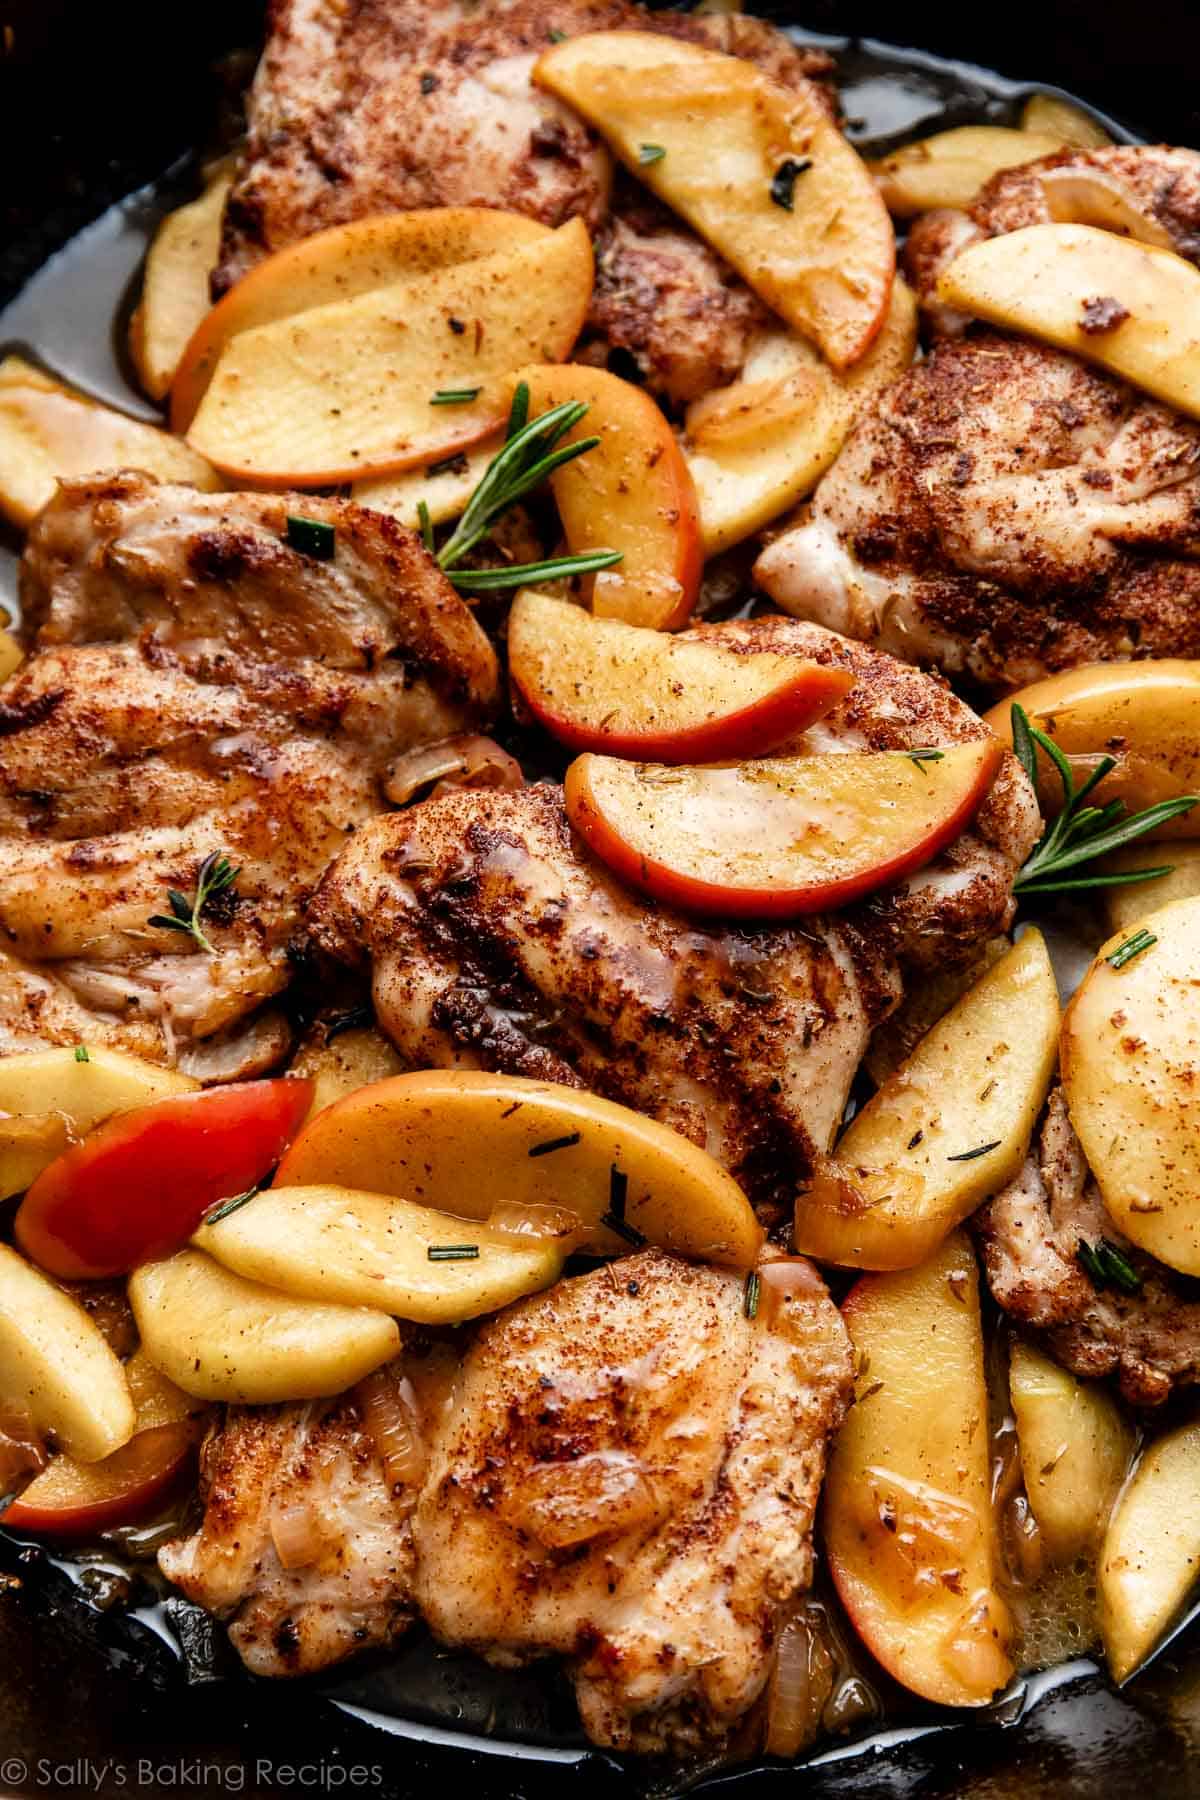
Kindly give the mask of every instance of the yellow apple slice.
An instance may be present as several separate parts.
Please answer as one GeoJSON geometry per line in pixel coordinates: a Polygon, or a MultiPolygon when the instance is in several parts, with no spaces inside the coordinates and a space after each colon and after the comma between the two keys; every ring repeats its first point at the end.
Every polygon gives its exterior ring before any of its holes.
{"type": "Polygon", "coordinates": [[[520,215],[489,208],[428,208],[368,217],[321,231],[275,253],[238,281],[215,307],[207,306],[183,349],[171,396],[172,429],[183,433],[189,428],[226,345],[240,333],[437,270],[536,243],[551,236],[550,229],[520,215]]]}
{"type": "Polygon", "coordinates": [[[587,403],[588,413],[560,441],[564,446],[596,435],[600,443],[553,473],[551,485],[570,554],[609,549],[621,553],[619,564],[584,578],[583,591],[595,615],[663,631],[685,624],[694,606],[704,566],[695,489],[675,436],[656,402],[640,389],[605,370],[574,364],[556,368],[539,365],[521,370],[516,379],[529,385],[531,418],[571,400],[587,403]]]}
{"type": "Polygon", "coordinates": [[[142,1266],[129,1278],[129,1296],[148,1361],[185,1392],[199,1399],[256,1405],[340,1394],[397,1354],[401,1339],[395,1320],[382,1310],[298,1299],[235,1274],[195,1248],[142,1266]]]}
{"type": "Polygon", "coordinates": [[[116,1050],[84,1046],[79,1050],[65,1046],[0,1058],[0,1199],[25,1190],[63,1149],[114,1113],[199,1087],[197,1080],[116,1050]]]}
{"type": "Polygon", "coordinates": [[[909,144],[869,164],[891,214],[908,219],[926,211],[943,208],[966,209],[984,186],[997,173],[1053,154],[1062,147],[1062,140],[1052,135],[1035,135],[1032,131],[993,126],[964,126],[953,128],[909,144]]]}
{"type": "Polygon", "coordinates": [[[0,682],[7,680],[22,664],[25,654],[21,645],[13,635],[6,630],[0,629],[0,682]]]}
{"type": "Polygon", "coordinates": [[[1200,1421],[1173,1430],[1148,1447],[1119,1502],[1106,1533],[1099,1564],[1100,1618],[1107,1659],[1115,1681],[1126,1680],[1149,1655],[1195,1587],[1200,1570],[1200,1421]]]}
{"type": "Polygon", "coordinates": [[[852,1624],[883,1668],[914,1693],[942,1705],[985,1705],[1010,1679],[1007,1612],[995,1586],[994,1527],[990,1493],[988,1411],[977,1273],[973,1252],[957,1232],[920,1269],[862,1277],[841,1309],[859,1362],[856,1401],[834,1445],[823,1497],[824,1536],[832,1579],[852,1624]]]}
{"type": "Polygon", "coordinates": [[[188,433],[188,442],[229,474],[258,481],[317,487],[430,462],[463,449],[494,432],[508,415],[512,371],[532,361],[565,358],[583,325],[593,285],[592,250],[585,226],[577,219],[544,237],[325,304],[240,332],[226,344],[188,433]]]}
{"type": "MultiPolygon", "coordinates": [[[[1112,756],[1117,764],[1093,792],[1098,805],[1120,798],[1134,812],[1162,801],[1200,793],[1200,661],[1163,659],[1124,663],[1106,663],[1073,670],[1036,682],[999,703],[985,717],[985,721],[1007,744],[1012,742],[1012,703],[1020,703],[1033,724],[1050,736],[1064,753],[1080,786],[1104,755],[1112,756]]],[[[1200,836],[1199,805],[1153,830],[1150,840],[1200,836]]],[[[1038,794],[1045,812],[1058,812],[1062,803],[1062,786],[1043,756],[1038,794]]]]}
{"type": "Polygon", "coordinates": [[[917,307],[910,288],[897,276],[882,331],[862,358],[846,371],[835,370],[799,335],[779,329],[762,334],[752,345],[738,382],[703,397],[688,410],[683,449],[697,494],[705,556],[711,556],[754,533],[809,494],[836,457],[861,410],[912,363],[917,337],[917,307]]]}
{"type": "Polygon", "coordinates": [[[796,1250],[842,1266],[884,1270],[909,1268],[924,1260],[950,1231],[1015,1175],[1024,1159],[1056,1067],[1060,1019],[1056,981],[1041,933],[1032,929],[963,996],[857,1114],[830,1160],[821,1163],[807,1191],[797,1197],[794,1232],[796,1250]]]}
{"type": "Polygon", "coordinates": [[[26,528],[53,496],[58,479],[123,468],[137,468],[167,481],[188,483],[209,491],[223,485],[214,467],[185,443],[159,428],[128,417],[68,387],[14,354],[0,362],[0,511],[17,527],[26,528]]]}
{"type": "Polygon", "coordinates": [[[1200,897],[1180,900],[1146,916],[1132,932],[1121,932],[1103,944],[1065,1015],[1060,1050],[1064,1090],[1071,1119],[1111,1218],[1130,1241],[1184,1274],[1200,1276],[1200,1131],[1197,1118],[1200,1090],[1200,989],[1197,985],[1197,945],[1200,941],[1200,897]]]}
{"type": "Polygon", "coordinates": [[[603,749],[660,762],[705,761],[762,752],[791,737],[834,707],[854,683],[849,671],[778,653],[743,656],[721,643],[679,637],[590,615],[575,605],[528,588],[519,592],[508,619],[509,675],[527,705],[547,730],[572,749],[603,749]]]}
{"type": "Polygon", "coordinates": [[[1102,896],[1109,933],[1125,933],[1143,921],[1146,916],[1173,901],[1200,895],[1200,844],[1176,842],[1166,851],[1157,844],[1134,844],[1105,858],[1101,866],[1104,872],[1119,876],[1138,870],[1147,870],[1169,866],[1169,872],[1142,882],[1106,887],[1102,896]]]}
{"type": "Polygon", "coordinates": [[[0,1393],[27,1408],[40,1432],[52,1433],[63,1449],[82,1462],[96,1462],[114,1452],[130,1439],[135,1429],[135,1409],[122,1366],[95,1324],[75,1300],[7,1245],[0,1244],[0,1393]]]}
{"type": "Polygon", "coordinates": [[[422,524],[422,503],[427,510],[430,524],[437,525],[456,519],[461,515],[491,462],[503,447],[504,437],[501,432],[487,438],[445,462],[354,483],[350,496],[356,503],[388,514],[410,529],[419,530],[422,524]]]}
{"type": "Polygon", "coordinates": [[[561,1236],[516,1236],[477,1221],[464,1230],[464,1220],[398,1197],[326,1185],[270,1188],[221,1221],[201,1227],[192,1241],[233,1272],[305,1299],[356,1306],[372,1306],[420,1324],[452,1324],[483,1315],[553,1283],[572,1244],[561,1236]]]}
{"type": "Polygon", "coordinates": [[[233,176],[227,173],[212,181],[197,199],[169,213],[158,228],[147,257],[141,297],[130,323],[130,352],[144,391],[157,401],[167,395],[188,342],[211,308],[209,277],[219,255],[223,209],[233,176]]]}
{"type": "Polygon", "coordinates": [[[1109,1392],[1098,1383],[1081,1381],[1031,1344],[1017,1341],[1012,1348],[1009,1377],[1010,1400],[1015,1418],[1026,1494],[1049,1560],[1060,1564],[1094,1549],[1108,1522],[1112,1507],[1128,1472],[1135,1446],[1134,1431],[1109,1392]]]}
{"type": "Polygon", "coordinates": [[[938,279],[938,302],[1081,356],[1189,416],[1200,417],[1200,271],[1177,254],[1083,224],[1038,224],[976,243],[960,253],[938,279]]]}
{"type": "Polygon", "coordinates": [[[968,824],[989,789],[1001,754],[998,742],[993,739],[913,755],[902,752],[845,752],[671,769],[585,753],[566,772],[567,816],[593,852],[630,886],[681,909],[744,918],[782,918],[840,907],[919,868],[968,824]]]}
{"type": "Polygon", "coordinates": [[[1107,147],[1113,141],[1110,135],[1094,117],[1075,104],[1057,95],[1046,93],[1034,93],[1026,102],[1021,115],[1021,129],[1028,133],[1050,138],[1060,145],[1086,149],[1107,147]]]}
{"type": "Polygon", "coordinates": [[[374,1026],[340,1031],[324,1042],[312,1041],[304,1045],[290,1065],[290,1073],[313,1080],[313,1097],[309,1118],[359,1088],[402,1072],[403,1062],[390,1042],[374,1026]]]}
{"type": "Polygon", "coordinates": [[[763,1235],[742,1189],[709,1155],[665,1126],[591,1093],[523,1078],[470,1071],[431,1071],[401,1076],[360,1089],[313,1118],[288,1150],[275,1177],[280,1186],[333,1184],[395,1195],[465,1220],[486,1220],[496,1207],[563,1206],[580,1217],[585,1233],[580,1246],[601,1255],[617,1254],[644,1240],[682,1255],[740,1267],[752,1266],[763,1235]]]}
{"type": "Polygon", "coordinates": [[[649,32],[608,31],[573,36],[542,54],[534,77],[594,124],[626,166],[716,249],[786,322],[816,343],[833,365],[843,369],[861,358],[883,324],[895,270],[895,242],[887,211],[865,164],[833,124],[816,89],[784,89],[751,62],[649,32]]]}

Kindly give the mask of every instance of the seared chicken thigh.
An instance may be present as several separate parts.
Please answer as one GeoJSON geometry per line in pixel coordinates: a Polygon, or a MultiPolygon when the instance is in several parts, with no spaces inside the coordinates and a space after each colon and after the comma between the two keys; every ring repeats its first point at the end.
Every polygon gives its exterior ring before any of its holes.
{"type": "Polygon", "coordinates": [[[162,1572],[191,1599],[228,1622],[230,1639],[249,1669],[262,1676],[313,1673],[367,1647],[388,1646],[401,1636],[412,1620],[413,1551],[409,1517],[412,1496],[392,1494],[353,1393],[331,1400],[263,1407],[233,1407],[207,1440],[202,1454],[201,1483],[206,1512],[201,1528],[189,1538],[169,1542],[157,1555],[162,1572]]]}
{"type": "MultiPolygon", "coordinates": [[[[718,1157],[768,1210],[788,1207],[817,1150],[828,1150],[871,1030],[896,1004],[905,968],[949,963],[1004,926],[1010,915],[1012,878],[1039,831],[1035,802],[1022,774],[1009,758],[971,829],[911,880],[839,915],[761,927],[692,920],[629,893],[573,837],[556,783],[510,792],[453,794],[377,820],[359,832],[330,872],[308,912],[318,946],[351,965],[370,961],[379,1021],[410,1065],[483,1067],[581,1085],[658,1117],[718,1157]]],[[[787,648],[848,664],[862,675],[838,710],[799,740],[796,749],[891,748],[959,741],[984,731],[974,716],[935,681],[820,631],[779,619],[708,630],[745,651],[787,648]]]]}
{"type": "Polygon", "coordinates": [[[1001,1307],[1024,1324],[1046,1333],[1049,1349],[1067,1367],[1081,1377],[1118,1376],[1123,1395],[1134,1404],[1158,1405],[1177,1387],[1200,1381],[1200,1300],[1186,1297],[1193,1285],[1127,1243],[1108,1214],[1070,1122],[1061,1089],[1054,1090],[1038,1143],[1015,1180],[978,1214],[975,1221],[991,1291],[1001,1307]],[[1096,1288],[1077,1258],[1080,1244],[1094,1246],[1103,1238],[1119,1247],[1141,1278],[1136,1294],[1096,1288]]]}
{"type": "Polygon", "coordinates": [[[280,1020],[267,1030],[246,1021],[289,981],[300,906],[349,835],[383,806],[381,779],[396,753],[486,720],[497,700],[497,665],[486,638],[415,539],[384,517],[336,500],[305,499],[305,512],[335,528],[335,556],[318,562],[285,543],[286,498],[251,495],[210,495],[126,475],[65,483],[31,532],[21,576],[30,658],[0,691],[0,1052],[83,1038],[115,1044],[217,1079],[267,1066],[287,1050],[280,1020]],[[168,888],[192,895],[201,862],[222,850],[242,872],[203,920],[213,955],[183,934],[147,924],[166,910],[168,888]]]}
{"type": "Polygon", "coordinates": [[[755,1701],[769,1676],[776,1633],[792,1600],[811,1582],[813,1520],[827,1443],[850,1401],[851,1364],[846,1331],[815,1270],[800,1261],[787,1264],[789,1292],[764,1284],[757,1316],[748,1319],[742,1277],[646,1250],[519,1303],[484,1325],[468,1353],[448,1412],[432,1444],[429,1472],[413,1520],[418,1605],[437,1638],[509,1665],[554,1652],[568,1656],[583,1721],[592,1741],[624,1750],[682,1752],[721,1742],[755,1701]]]}
{"type": "Polygon", "coordinates": [[[988,331],[942,342],[868,409],[798,522],[775,538],[758,558],[755,577],[780,606],[915,662],[931,663],[1003,690],[1090,661],[1200,654],[1200,427],[1064,353],[988,331]]]}
{"type": "Polygon", "coordinates": [[[598,275],[586,354],[600,361],[614,347],[629,353],[653,387],[683,401],[736,375],[762,308],[731,270],[687,229],[622,177],[614,193],[610,154],[584,122],[530,80],[536,57],[559,36],[608,29],[638,29],[685,37],[757,62],[783,83],[796,86],[831,66],[824,53],[799,49],[770,25],[748,18],[649,11],[632,0],[458,0],[368,0],[347,8],[327,0],[273,0],[268,41],[249,96],[248,137],[226,208],[221,256],[212,284],[218,297],[264,255],[323,228],[379,212],[445,205],[489,206],[519,212],[552,226],[581,215],[597,238],[598,275]]]}

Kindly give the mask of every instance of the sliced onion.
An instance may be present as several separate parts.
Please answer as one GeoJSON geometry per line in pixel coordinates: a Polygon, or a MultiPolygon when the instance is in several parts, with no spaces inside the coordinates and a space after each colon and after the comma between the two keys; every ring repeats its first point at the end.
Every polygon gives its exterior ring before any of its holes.
{"type": "Polygon", "coordinates": [[[1172,237],[1155,215],[1147,210],[1138,196],[1113,172],[1067,164],[1040,172],[1038,176],[1052,220],[1094,226],[1156,247],[1174,249],[1172,237]]]}
{"type": "Polygon", "coordinates": [[[279,1562],[286,1571],[308,1567],[318,1561],[325,1547],[326,1537],[323,1518],[311,1501],[306,1499],[281,1508],[271,1515],[270,1533],[279,1562]]]}
{"type": "Polygon", "coordinates": [[[408,1498],[410,1504],[415,1503],[416,1491],[424,1475],[426,1463],[426,1449],[421,1437],[419,1408],[411,1383],[386,1367],[376,1371],[358,1384],[355,1392],[366,1428],[373,1441],[392,1495],[398,1499],[408,1498]]]}
{"type": "Polygon", "coordinates": [[[493,1229],[513,1237],[557,1240],[568,1253],[583,1236],[584,1228],[581,1217],[569,1208],[551,1204],[513,1202],[498,1202],[488,1216],[487,1223],[493,1229]]]}
{"type": "Polygon", "coordinates": [[[396,759],[388,770],[383,783],[383,790],[388,800],[397,807],[407,806],[426,790],[432,790],[430,798],[458,788],[517,789],[524,785],[524,777],[518,762],[493,740],[485,736],[464,734],[410,750],[396,759]]]}
{"type": "Polygon", "coordinates": [[[818,1736],[824,1710],[833,1692],[834,1668],[833,1657],[809,1615],[801,1609],[786,1623],[779,1637],[775,1663],[768,1688],[765,1748],[769,1754],[792,1760],[818,1736]]]}

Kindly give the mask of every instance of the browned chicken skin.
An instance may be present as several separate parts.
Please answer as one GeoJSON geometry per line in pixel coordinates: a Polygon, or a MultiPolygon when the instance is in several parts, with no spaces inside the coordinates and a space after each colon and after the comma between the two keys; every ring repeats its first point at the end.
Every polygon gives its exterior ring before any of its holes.
{"type": "Polygon", "coordinates": [[[1004,1310],[1025,1325],[1046,1333],[1048,1346],[1058,1360],[1082,1378],[1117,1375],[1125,1398],[1138,1405],[1160,1405],[1176,1387],[1200,1381],[1200,1300],[1184,1297],[1191,1285],[1126,1242],[1105,1208],[1069,1119],[1061,1089],[1054,1090],[1038,1143],[1016,1179],[975,1217],[992,1294],[1004,1310]],[[1121,1249],[1141,1277],[1140,1291],[1127,1295],[1110,1287],[1099,1292],[1077,1260],[1080,1242],[1093,1246],[1104,1237],[1121,1249]]]}
{"type": "Polygon", "coordinates": [[[761,306],[721,259],[624,177],[614,190],[610,153],[580,118],[530,82],[535,59],[557,36],[614,28],[654,30],[750,58],[786,84],[797,85],[831,66],[824,53],[802,49],[758,19],[649,11],[629,0],[440,0],[429,6],[414,0],[273,0],[267,44],[249,97],[249,134],[226,209],[221,257],[212,282],[217,297],[264,255],[320,229],[378,212],[444,205],[478,205],[514,210],[553,226],[580,215],[597,235],[598,279],[583,354],[597,360],[618,347],[634,358],[644,380],[681,403],[737,374],[761,306]]]}
{"type": "Polygon", "coordinates": [[[335,526],[336,556],[319,562],[285,544],[286,497],[205,494],[124,474],[66,483],[31,531],[21,577],[30,658],[0,692],[0,1052],[83,1038],[124,1047],[210,1078],[252,1073],[285,1053],[287,1036],[251,1016],[289,981],[300,907],[348,835],[382,807],[381,778],[399,751],[486,721],[498,700],[496,657],[467,610],[412,536],[384,517],[340,501],[306,498],[304,513],[335,526]],[[191,895],[201,861],[221,849],[242,869],[236,888],[206,919],[216,955],[206,956],[189,938],[146,924],[164,910],[169,886],[191,895]]]}
{"type": "Polygon", "coordinates": [[[769,1675],[775,1633],[789,1602],[811,1582],[813,1519],[827,1442],[849,1403],[851,1370],[846,1331],[815,1270],[799,1264],[794,1291],[776,1298],[767,1286],[756,1319],[746,1318],[742,1277],[647,1250],[523,1301],[483,1326],[466,1358],[448,1413],[432,1444],[430,1468],[414,1517],[417,1603],[437,1637],[509,1665],[554,1652],[568,1656],[585,1728],[593,1741],[622,1749],[681,1752],[721,1742],[754,1702],[769,1675]]]}
{"type": "MultiPolygon", "coordinates": [[[[908,882],[840,915],[759,928],[690,920],[631,895],[573,838],[558,785],[545,783],[518,792],[454,794],[376,821],[358,833],[327,877],[309,911],[309,926],[320,948],[349,964],[371,963],[378,1019],[411,1066],[481,1066],[584,1086],[660,1118],[722,1160],[770,1212],[790,1207],[796,1183],[809,1172],[814,1149],[828,1150],[870,1033],[900,996],[903,969],[949,963],[1004,926],[1010,915],[1012,878],[1039,831],[1035,804],[1023,776],[1009,758],[971,830],[908,882]]],[[[980,722],[938,682],[810,627],[779,619],[706,630],[744,650],[785,648],[847,663],[862,677],[837,711],[799,740],[797,749],[890,748],[958,741],[981,734],[980,722]]]]}
{"type": "Polygon", "coordinates": [[[333,1400],[264,1407],[232,1407],[203,1447],[201,1477],[205,1514],[202,1528],[189,1538],[171,1542],[158,1553],[161,1569],[187,1596],[229,1623],[229,1637],[249,1669],[259,1675],[296,1675],[317,1671],[365,1648],[390,1646],[412,1621],[413,1549],[409,1519],[411,1496],[391,1493],[353,1393],[333,1400]]]}
{"type": "Polygon", "coordinates": [[[1003,690],[1089,661],[1200,654],[1200,428],[1067,354],[991,332],[943,341],[867,410],[796,524],[773,539],[756,563],[756,579],[780,606],[915,662],[929,663],[1003,690]]]}

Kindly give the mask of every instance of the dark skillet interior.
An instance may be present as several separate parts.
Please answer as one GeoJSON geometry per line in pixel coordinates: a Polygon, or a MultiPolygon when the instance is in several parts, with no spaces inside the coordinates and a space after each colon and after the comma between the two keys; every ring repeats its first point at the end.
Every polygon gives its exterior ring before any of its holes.
{"type": "MultiPolygon", "coordinates": [[[[204,1789],[253,1795],[308,1790],[376,1793],[390,1800],[469,1782],[479,1800],[679,1792],[678,1773],[620,1765],[581,1744],[568,1692],[547,1667],[504,1679],[468,1659],[437,1654],[421,1640],[384,1665],[356,1667],[318,1684],[272,1685],[238,1677],[204,1617],[176,1602],[102,1612],[74,1569],[0,1534],[0,1565],[21,1583],[0,1598],[0,1795],[58,1791],[168,1795],[204,1789]]],[[[68,0],[0,0],[6,52],[0,75],[0,344],[20,338],[84,384],[128,406],[117,336],[106,336],[104,310],[129,286],[154,217],[187,190],[189,153],[211,142],[223,100],[247,65],[232,55],[260,34],[257,6],[212,0],[186,12],[149,0],[99,7],[68,0]],[[47,258],[115,202],[153,181],[156,190],[114,213],[54,273],[14,299],[47,258]]],[[[858,141],[880,148],[946,124],[1013,119],[1015,99],[1030,85],[1063,87],[1151,138],[1200,143],[1200,108],[1195,81],[1200,24],[1193,0],[1144,0],[1135,14],[1102,0],[1014,0],[1002,7],[890,6],[815,0],[802,8],[767,4],[753,8],[841,41],[850,26],[868,38],[838,49],[845,105],[858,141]]],[[[1041,1679],[988,1715],[946,1724],[915,1708],[877,1738],[822,1751],[803,1773],[771,1763],[707,1777],[706,1792],[787,1787],[824,1800],[911,1796],[1007,1800],[1151,1793],[1163,1800],[1200,1793],[1200,1668],[1193,1629],[1120,1696],[1086,1661],[1041,1679]]]]}

